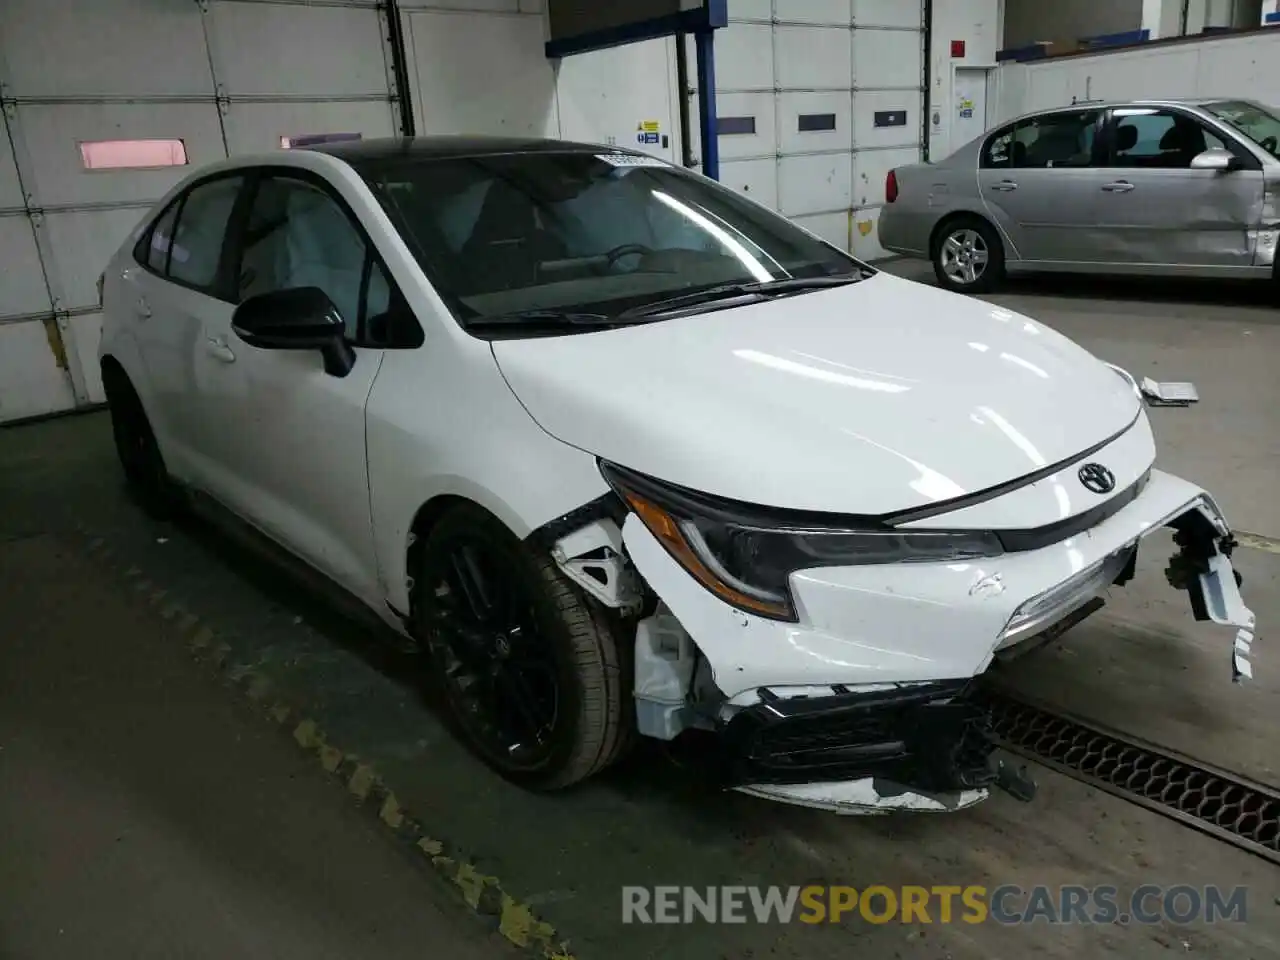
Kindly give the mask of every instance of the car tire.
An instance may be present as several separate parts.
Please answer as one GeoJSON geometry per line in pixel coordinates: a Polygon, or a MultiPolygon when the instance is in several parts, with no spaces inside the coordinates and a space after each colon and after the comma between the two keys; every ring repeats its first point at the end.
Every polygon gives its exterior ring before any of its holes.
{"type": "Polygon", "coordinates": [[[475,754],[505,778],[526,788],[547,791],[564,788],[590,777],[615,761],[630,741],[634,725],[619,640],[607,611],[566,578],[549,555],[535,554],[490,513],[468,503],[449,510],[432,527],[423,542],[415,577],[414,634],[430,657],[432,681],[454,727],[475,754]],[[501,727],[522,726],[524,737],[505,737],[501,727]],[[554,692],[547,698],[547,681],[554,681],[554,692]],[[547,718],[546,700],[554,702],[547,718]]]}
{"type": "Polygon", "coordinates": [[[105,367],[103,382],[110,413],[114,442],[118,458],[131,494],[142,508],[155,519],[171,519],[181,506],[181,492],[169,474],[157,441],[140,399],[126,375],[117,368],[105,367]]]}
{"type": "Polygon", "coordinates": [[[996,230],[988,221],[976,216],[956,217],[945,223],[939,232],[933,246],[932,259],[936,278],[940,286],[952,291],[969,294],[989,292],[1004,278],[1005,260],[1002,242],[996,230]]]}

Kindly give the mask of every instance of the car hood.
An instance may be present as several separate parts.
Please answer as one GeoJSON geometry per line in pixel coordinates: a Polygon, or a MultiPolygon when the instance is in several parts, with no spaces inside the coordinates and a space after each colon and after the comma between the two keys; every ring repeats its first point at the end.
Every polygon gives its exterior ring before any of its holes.
{"type": "Polygon", "coordinates": [[[1132,424],[1142,403],[1116,372],[1068,339],[1039,323],[989,303],[879,273],[856,284],[636,326],[560,337],[495,340],[493,353],[508,383],[534,419],[554,437],[610,461],[684,487],[746,502],[800,510],[878,514],[949,500],[1018,478],[1088,449],[1132,424]]]}

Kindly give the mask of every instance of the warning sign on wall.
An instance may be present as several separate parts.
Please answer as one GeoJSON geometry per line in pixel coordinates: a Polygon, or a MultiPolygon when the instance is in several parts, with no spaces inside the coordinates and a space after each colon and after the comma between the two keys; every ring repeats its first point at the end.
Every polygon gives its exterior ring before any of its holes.
{"type": "Polygon", "coordinates": [[[660,141],[660,131],[661,125],[659,120],[641,120],[637,126],[637,142],[641,144],[650,145],[657,145],[660,141]]]}

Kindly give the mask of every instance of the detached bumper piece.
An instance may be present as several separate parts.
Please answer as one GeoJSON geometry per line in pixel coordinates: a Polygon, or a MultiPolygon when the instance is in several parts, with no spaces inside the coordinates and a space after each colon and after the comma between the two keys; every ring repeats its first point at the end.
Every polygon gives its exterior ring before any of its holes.
{"type": "Polygon", "coordinates": [[[968,697],[970,681],[945,681],[870,691],[838,692],[831,696],[785,698],[764,687],[759,690],[760,702],[737,712],[722,728],[724,774],[729,787],[831,783],[870,779],[880,795],[909,790],[935,795],[982,790],[996,781],[998,771],[990,761],[993,748],[988,710],[968,697]]]}
{"type": "Polygon", "coordinates": [[[1170,586],[1189,592],[1194,617],[1198,621],[1210,620],[1219,624],[1238,627],[1232,649],[1231,670],[1233,683],[1253,679],[1252,647],[1256,637],[1256,617],[1242,599],[1239,588],[1243,578],[1232,566],[1230,557],[1238,543],[1232,535],[1218,530],[1203,512],[1191,511],[1168,524],[1175,530],[1174,542],[1181,549],[1171,559],[1165,571],[1170,586]]]}

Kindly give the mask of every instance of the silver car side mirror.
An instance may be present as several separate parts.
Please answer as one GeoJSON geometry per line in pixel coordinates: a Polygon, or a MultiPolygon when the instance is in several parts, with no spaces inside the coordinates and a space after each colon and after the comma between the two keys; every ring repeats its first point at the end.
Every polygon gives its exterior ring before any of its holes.
{"type": "Polygon", "coordinates": [[[1222,148],[1210,148],[1196,155],[1191,162],[1191,169],[1212,170],[1223,172],[1237,169],[1239,165],[1234,154],[1229,150],[1222,148]]]}

